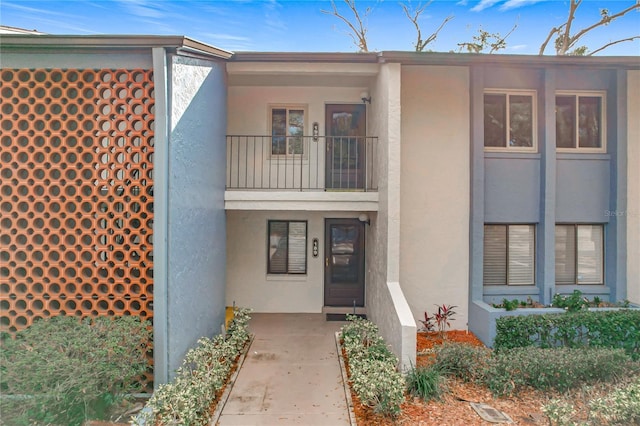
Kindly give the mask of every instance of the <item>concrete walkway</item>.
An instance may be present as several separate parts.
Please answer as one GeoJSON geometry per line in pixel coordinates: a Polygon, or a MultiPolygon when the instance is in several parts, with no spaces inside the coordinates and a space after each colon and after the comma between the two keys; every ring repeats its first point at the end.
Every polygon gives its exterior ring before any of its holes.
{"type": "Polygon", "coordinates": [[[343,323],[337,322],[326,322],[323,314],[252,314],[250,329],[255,337],[218,421],[219,425],[322,425],[332,426],[351,425],[335,342],[335,333],[343,323]]]}

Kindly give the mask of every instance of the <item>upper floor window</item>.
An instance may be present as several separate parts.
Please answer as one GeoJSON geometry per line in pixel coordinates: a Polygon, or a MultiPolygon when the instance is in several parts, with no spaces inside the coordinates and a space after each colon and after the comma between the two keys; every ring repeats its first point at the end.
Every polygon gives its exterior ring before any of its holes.
{"type": "Polygon", "coordinates": [[[272,155],[299,155],[303,154],[304,146],[304,140],[303,136],[305,127],[305,109],[301,107],[272,107],[270,111],[271,113],[271,128],[272,144],[271,151],[272,155]]]}
{"type": "Polygon", "coordinates": [[[484,285],[535,285],[535,225],[531,224],[484,224],[484,244],[483,277],[484,285]]]}
{"type": "Polygon", "coordinates": [[[556,97],[556,147],[560,150],[576,149],[595,152],[601,152],[605,150],[604,141],[604,97],[604,93],[579,93],[557,92],[556,97]]]}
{"type": "Polygon", "coordinates": [[[500,151],[507,150],[536,151],[535,116],[535,91],[516,91],[503,92],[493,90],[484,92],[484,145],[486,150],[500,151]]]}

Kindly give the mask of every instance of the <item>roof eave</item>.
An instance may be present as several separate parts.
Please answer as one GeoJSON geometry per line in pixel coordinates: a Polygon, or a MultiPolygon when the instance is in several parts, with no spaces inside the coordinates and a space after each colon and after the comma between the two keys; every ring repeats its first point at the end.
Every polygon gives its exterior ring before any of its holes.
{"type": "Polygon", "coordinates": [[[398,62],[404,65],[507,65],[540,66],[548,65],[561,66],[620,67],[635,69],[640,69],[640,57],[636,56],[578,56],[534,55],[488,54],[421,52],[421,53],[402,51],[384,51],[379,54],[379,62],[398,62]]]}
{"type": "Polygon", "coordinates": [[[104,49],[115,50],[123,50],[160,47],[179,50],[186,49],[197,53],[224,59],[228,59],[232,56],[231,52],[206,44],[184,36],[159,36],[137,35],[34,35],[12,34],[1,34],[0,39],[0,48],[14,50],[58,49],[63,50],[71,49],[76,50],[100,50],[104,49]]]}

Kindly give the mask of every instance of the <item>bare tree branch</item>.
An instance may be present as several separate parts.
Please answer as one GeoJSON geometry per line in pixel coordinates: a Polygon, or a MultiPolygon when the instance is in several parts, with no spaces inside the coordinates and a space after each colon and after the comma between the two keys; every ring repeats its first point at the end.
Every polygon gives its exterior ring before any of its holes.
{"type": "MultiPolygon", "coordinates": [[[[584,35],[600,26],[607,25],[616,19],[627,14],[631,11],[640,8],[640,1],[617,13],[610,15],[608,9],[601,9],[601,19],[593,24],[578,31],[575,35],[571,35],[571,27],[575,18],[576,11],[584,0],[570,0],[569,13],[566,22],[559,26],[552,28],[539,50],[539,55],[543,55],[549,42],[555,34],[557,36],[555,42],[556,55],[579,54],[583,54],[588,50],[586,46],[579,47],[570,53],[569,52],[584,35]]],[[[639,37],[633,36],[634,37],[612,42],[598,49],[597,52],[606,48],[619,42],[632,40],[639,37]]]]}
{"type": "Polygon", "coordinates": [[[401,3],[400,4],[406,16],[412,23],[416,29],[417,34],[416,43],[414,44],[416,52],[422,52],[428,44],[436,40],[439,33],[449,20],[453,19],[453,14],[445,18],[437,29],[425,40],[422,39],[421,27],[418,21],[420,16],[424,11],[434,0],[431,0],[424,4],[419,3],[418,6],[414,9],[407,4],[401,3]]]}
{"type": "Polygon", "coordinates": [[[556,43],[556,51],[559,51],[558,45],[560,45],[560,50],[564,53],[570,48],[571,44],[569,43],[570,39],[570,32],[572,23],[575,17],[575,12],[582,2],[582,0],[571,0],[570,4],[569,15],[566,24],[564,33],[560,34],[561,40],[561,44],[556,43]]]}
{"type": "Polygon", "coordinates": [[[543,55],[549,42],[553,36],[555,34],[560,32],[561,30],[566,24],[565,24],[560,25],[560,26],[552,28],[547,37],[541,46],[539,51],[539,55],[543,55]]]}
{"type": "Polygon", "coordinates": [[[591,56],[613,45],[624,42],[631,41],[635,39],[640,39],[640,34],[639,36],[635,36],[623,39],[618,40],[608,43],[601,47],[589,53],[587,56],[591,56]]]}
{"type": "MultiPolygon", "coordinates": [[[[360,52],[368,52],[367,37],[367,29],[356,7],[355,0],[343,0],[347,5],[355,17],[355,24],[338,12],[335,2],[331,0],[332,11],[321,10],[322,13],[334,16],[343,21],[350,29],[349,35],[360,52]]],[[[363,16],[365,20],[372,10],[373,9],[367,8],[363,16]]]]}
{"type": "Polygon", "coordinates": [[[477,35],[473,36],[473,42],[468,42],[458,43],[461,52],[464,48],[470,53],[482,53],[485,49],[490,48],[488,53],[491,54],[499,50],[506,48],[506,39],[514,32],[518,25],[517,21],[509,32],[504,37],[499,34],[501,33],[490,33],[484,30],[480,27],[477,35]]]}
{"type": "Polygon", "coordinates": [[[614,20],[622,16],[635,9],[640,8],[640,3],[637,3],[620,12],[610,16],[609,17],[608,13],[603,15],[602,19],[598,22],[590,26],[579,31],[575,36],[571,37],[571,45],[575,44],[583,35],[592,30],[598,27],[603,25],[607,25],[614,20]]]}
{"type": "Polygon", "coordinates": [[[514,32],[518,25],[517,21],[512,28],[504,37],[500,37],[500,34],[498,33],[495,34],[497,40],[495,43],[491,44],[491,51],[490,49],[489,54],[491,54],[498,50],[506,48],[506,39],[514,32]]]}

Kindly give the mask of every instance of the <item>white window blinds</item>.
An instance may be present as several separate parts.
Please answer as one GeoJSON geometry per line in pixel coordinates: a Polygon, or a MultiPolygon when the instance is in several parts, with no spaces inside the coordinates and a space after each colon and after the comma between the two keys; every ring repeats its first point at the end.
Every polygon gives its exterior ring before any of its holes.
{"type": "Polygon", "coordinates": [[[575,229],[574,225],[556,225],[555,230],[555,271],[557,284],[575,284],[576,268],[576,263],[575,254],[576,250],[575,229]]]}
{"type": "Polygon", "coordinates": [[[556,235],[555,247],[556,267],[556,284],[603,284],[604,266],[604,251],[603,247],[604,229],[602,225],[575,225],[556,225],[555,231],[556,235]]]}
{"type": "Polygon", "coordinates": [[[579,225],[577,228],[577,250],[578,254],[577,271],[577,284],[603,284],[603,227],[600,225],[579,225]]]}
{"type": "Polygon", "coordinates": [[[485,225],[484,248],[484,270],[483,275],[484,285],[535,285],[535,225],[485,225]]]}
{"type": "Polygon", "coordinates": [[[507,266],[506,262],[507,256],[507,228],[503,225],[485,225],[484,230],[484,271],[483,273],[485,285],[505,285],[507,281],[507,266]]]}
{"type": "Polygon", "coordinates": [[[535,238],[534,232],[535,228],[533,225],[510,225],[508,228],[508,257],[509,261],[508,276],[508,285],[533,285],[535,281],[534,278],[534,263],[535,254],[534,252],[535,238]]]}
{"type": "Polygon", "coordinates": [[[307,222],[303,221],[269,221],[268,273],[273,274],[302,274],[306,273],[306,236],[307,222]]]}

